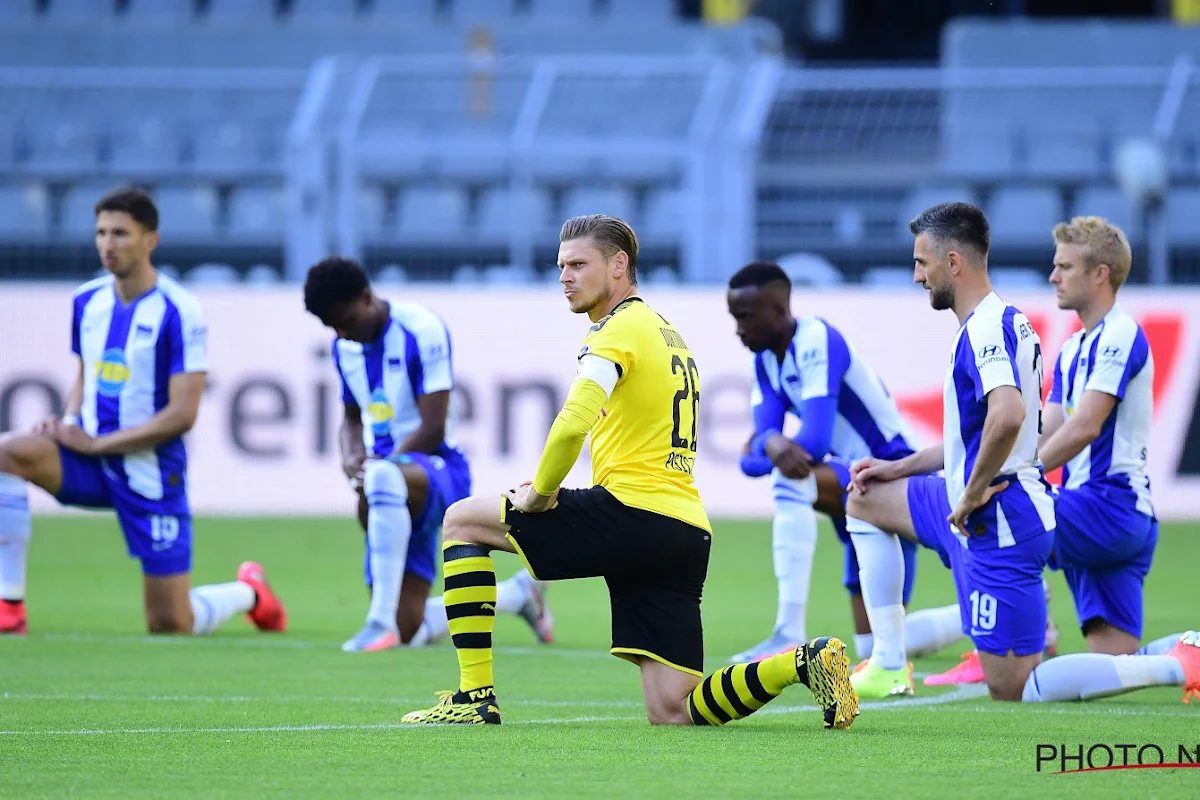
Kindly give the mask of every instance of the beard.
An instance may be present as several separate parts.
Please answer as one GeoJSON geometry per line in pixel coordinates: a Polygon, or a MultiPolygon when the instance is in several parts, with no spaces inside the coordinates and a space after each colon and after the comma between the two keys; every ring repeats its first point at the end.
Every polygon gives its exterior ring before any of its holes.
{"type": "Polygon", "coordinates": [[[612,289],[610,285],[606,284],[597,294],[589,298],[586,298],[577,296],[569,300],[569,304],[570,308],[573,313],[589,313],[597,307],[606,303],[612,297],[612,289]]]}
{"type": "Polygon", "coordinates": [[[948,284],[942,286],[932,287],[929,291],[931,307],[935,310],[945,310],[953,308],[955,299],[954,287],[948,284]]]}

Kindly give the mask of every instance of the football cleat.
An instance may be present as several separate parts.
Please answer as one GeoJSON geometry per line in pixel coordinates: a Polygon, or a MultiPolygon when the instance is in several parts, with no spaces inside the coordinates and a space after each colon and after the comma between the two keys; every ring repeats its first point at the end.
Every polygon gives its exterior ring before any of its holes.
{"type": "Polygon", "coordinates": [[[924,684],[929,686],[985,683],[985,678],[982,666],[977,651],[973,651],[962,655],[962,663],[941,674],[928,676],[923,680],[924,684]]]}
{"type": "Polygon", "coordinates": [[[256,562],[248,561],[241,564],[237,573],[237,580],[247,584],[255,591],[256,603],[247,615],[260,631],[281,632],[286,631],[287,617],[284,606],[268,584],[262,566],[256,562]]]}
{"type": "Polygon", "coordinates": [[[734,655],[730,659],[730,663],[745,663],[756,662],[777,654],[793,650],[801,645],[791,641],[783,635],[780,629],[776,629],[769,638],[746,650],[734,655]]]}
{"type": "Polygon", "coordinates": [[[518,615],[527,622],[540,642],[546,644],[553,642],[554,638],[554,619],[545,600],[545,585],[537,581],[527,572],[521,572],[515,578],[527,588],[528,598],[522,607],[518,610],[518,615]]]}
{"type": "Polygon", "coordinates": [[[27,632],[27,617],[25,604],[23,600],[12,601],[0,599],[0,635],[7,635],[24,636],[27,632]]]}
{"type": "Polygon", "coordinates": [[[342,651],[347,652],[374,652],[398,647],[400,643],[399,635],[395,630],[375,621],[368,621],[359,633],[342,645],[342,651]]]}
{"type": "Polygon", "coordinates": [[[440,702],[432,708],[410,712],[403,716],[401,722],[407,724],[501,724],[500,713],[492,686],[478,689],[454,692],[446,690],[435,692],[440,702]]]}
{"type": "Polygon", "coordinates": [[[895,697],[909,697],[915,694],[912,676],[912,664],[910,663],[899,669],[889,669],[869,663],[856,670],[849,680],[860,697],[870,699],[883,699],[895,697]]]}
{"type": "Polygon", "coordinates": [[[1183,702],[1188,705],[1194,697],[1200,703],[1200,632],[1194,631],[1187,631],[1168,654],[1179,661],[1184,671],[1183,702]]]}
{"type": "Polygon", "coordinates": [[[859,699],[850,679],[849,662],[844,643],[836,637],[821,637],[795,648],[796,669],[802,683],[808,687],[818,705],[823,710],[824,728],[848,729],[859,714],[859,699]]]}

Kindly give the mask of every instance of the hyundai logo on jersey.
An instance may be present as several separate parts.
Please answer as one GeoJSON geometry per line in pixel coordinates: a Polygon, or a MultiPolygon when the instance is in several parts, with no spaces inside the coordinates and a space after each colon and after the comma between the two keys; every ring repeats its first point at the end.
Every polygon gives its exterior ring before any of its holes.
{"type": "Polygon", "coordinates": [[[124,351],[118,348],[110,348],[103,353],[102,360],[96,363],[97,391],[102,395],[108,397],[114,397],[119,395],[129,378],[130,374],[124,351]]]}

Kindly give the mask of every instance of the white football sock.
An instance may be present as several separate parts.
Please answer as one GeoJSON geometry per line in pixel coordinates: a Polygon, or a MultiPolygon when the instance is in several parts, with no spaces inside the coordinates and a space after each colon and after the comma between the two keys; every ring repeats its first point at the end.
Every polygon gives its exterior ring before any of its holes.
{"type": "Polygon", "coordinates": [[[1166,655],[1179,641],[1183,637],[1184,633],[1175,633],[1155,640],[1145,645],[1138,650],[1135,654],[1142,655],[1166,655]]]}
{"type": "Polygon", "coordinates": [[[429,597],[426,602],[423,622],[407,645],[411,647],[419,647],[445,639],[449,635],[448,622],[443,596],[429,597]]]}
{"type": "Polygon", "coordinates": [[[194,617],[193,634],[207,634],[218,628],[234,615],[251,611],[256,603],[256,595],[253,587],[246,583],[237,581],[228,583],[201,586],[190,590],[191,605],[194,617]]]}
{"type": "Polygon", "coordinates": [[[903,588],[905,572],[902,549],[898,537],[883,532],[867,522],[847,516],[847,528],[851,535],[860,567],[860,586],[873,636],[871,664],[892,670],[903,668],[907,660],[904,638],[904,621],[903,588]]]}
{"type": "Polygon", "coordinates": [[[773,521],[773,558],[777,587],[777,614],[775,629],[790,642],[799,644],[807,641],[806,608],[809,597],[812,569],[817,540],[817,519],[811,503],[776,495],[775,500],[776,511],[773,521]]]}
{"type": "Polygon", "coordinates": [[[866,634],[855,634],[853,638],[853,642],[856,660],[869,659],[873,650],[873,634],[868,633],[866,634]]]}
{"type": "Polygon", "coordinates": [[[1184,683],[1184,672],[1181,663],[1173,657],[1160,655],[1128,655],[1118,656],[1090,653],[1075,653],[1052,658],[1038,665],[1031,673],[1025,685],[1022,698],[1023,702],[1053,702],[1087,700],[1122,694],[1149,686],[1178,686],[1184,683]]]}
{"type": "Polygon", "coordinates": [[[905,646],[909,657],[915,658],[933,654],[963,637],[960,606],[955,604],[938,608],[918,610],[907,615],[904,622],[905,646]]]}
{"type": "Polygon", "coordinates": [[[12,601],[24,600],[25,592],[28,548],[31,536],[31,524],[26,481],[14,475],[0,472],[0,598],[12,601]]]}
{"type": "Polygon", "coordinates": [[[523,570],[497,585],[497,600],[496,609],[497,613],[518,613],[529,599],[529,585],[524,578],[529,574],[523,570]]]}
{"type": "Polygon", "coordinates": [[[364,475],[364,490],[369,504],[367,537],[370,549],[369,560],[372,578],[372,593],[367,621],[380,623],[389,629],[396,629],[396,617],[411,531],[411,518],[407,507],[408,487],[399,466],[389,461],[378,460],[369,462],[364,475]]]}

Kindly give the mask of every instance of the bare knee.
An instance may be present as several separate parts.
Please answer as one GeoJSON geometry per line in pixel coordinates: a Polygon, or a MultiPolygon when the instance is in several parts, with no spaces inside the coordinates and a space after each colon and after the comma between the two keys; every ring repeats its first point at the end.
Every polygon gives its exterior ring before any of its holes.
{"type": "Polygon", "coordinates": [[[1006,702],[1021,702],[1023,694],[1024,682],[1019,684],[1005,682],[1001,683],[988,683],[989,694],[992,700],[1006,702]]]}
{"type": "Polygon", "coordinates": [[[38,462],[37,450],[42,443],[36,440],[43,438],[35,434],[10,434],[0,436],[0,472],[14,475],[27,480],[32,477],[31,472],[38,462]]]}
{"type": "Polygon", "coordinates": [[[148,633],[155,635],[186,634],[192,633],[193,624],[191,619],[185,619],[178,615],[174,615],[158,613],[147,613],[147,627],[148,633]]]}
{"type": "Polygon", "coordinates": [[[444,515],[443,522],[443,542],[453,541],[475,543],[472,533],[475,528],[469,511],[469,507],[464,501],[460,500],[451,505],[444,515]]]}
{"type": "Polygon", "coordinates": [[[656,726],[671,725],[692,725],[692,720],[686,709],[686,700],[675,703],[665,702],[661,699],[654,702],[648,702],[646,709],[649,723],[656,726]]]}
{"type": "Polygon", "coordinates": [[[869,523],[878,526],[876,509],[871,497],[853,490],[846,499],[846,515],[869,523]]]}

